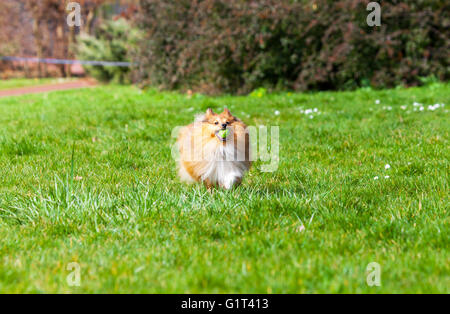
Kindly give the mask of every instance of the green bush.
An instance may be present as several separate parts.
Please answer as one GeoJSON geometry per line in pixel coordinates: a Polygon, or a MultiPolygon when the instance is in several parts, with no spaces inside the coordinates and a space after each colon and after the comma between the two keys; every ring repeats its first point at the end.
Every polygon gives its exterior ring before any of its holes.
{"type": "MultiPolygon", "coordinates": [[[[129,23],[124,19],[119,19],[115,21],[109,21],[100,26],[94,37],[86,34],[82,34],[78,37],[77,46],[75,49],[77,58],[81,60],[99,60],[106,61],[129,62],[128,51],[134,46],[137,36],[137,30],[133,29],[129,23]]],[[[103,81],[110,81],[118,83],[130,83],[130,68],[126,67],[106,66],[85,66],[88,73],[97,79],[103,81]]]]}
{"type": "Polygon", "coordinates": [[[366,22],[368,1],[356,0],[326,0],[306,1],[284,0],[166,0],[142,0],[137,20],[138,26],[145,32],[133,56],[140,65],[134,72],[134,78],[145,84],[169,88],[192,89],[211,93],[222,92],[246,93],[258,87],[299,90],[314,89],[353,89],[361,86],[384,87],[421,84],[420,78],[432,75],[443,81],[449,78],[449,18],[447,1],[431,0],[382,1],[381,27],[369,27],[366,22]]]}

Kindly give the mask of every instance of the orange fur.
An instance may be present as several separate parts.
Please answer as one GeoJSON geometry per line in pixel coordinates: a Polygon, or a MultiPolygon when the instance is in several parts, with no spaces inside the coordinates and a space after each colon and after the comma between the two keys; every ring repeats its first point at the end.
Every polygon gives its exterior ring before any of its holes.
{"type": "Polygon", "coordinates": [[[180,131],[177,142],[180,153],[179,170],[180,178],[185,181],[192,182],[204,182],[208,188],[217,185],[227,189],[233,186],[241,183],[244,173],[249,170],[251,165],[249,148],[250,146],[248,133],[246,125],[241,121],[232,115],[230,111],[226,109],[220,114],[216,114],[209,108],[204,116],[199,117],[198,121],[184,127],[180,131]],[[229,134],[224,141],[216,133],[221,130],[229,130],[229,134]]]}

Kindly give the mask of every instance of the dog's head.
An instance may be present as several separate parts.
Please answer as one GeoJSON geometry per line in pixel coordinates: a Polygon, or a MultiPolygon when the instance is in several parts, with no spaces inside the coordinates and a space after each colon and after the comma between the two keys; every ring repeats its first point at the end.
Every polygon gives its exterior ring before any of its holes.
{"type": "Polygon", "coordinates": [[[239,119],[232,115],[230,111],[226,107],[223,112],[219,114],[213,112],[212,108],[208,108],[205,114],[202,122],[206,123],[208,131],[212,137],[216,137],[219,141],[224,142],[228,140],[231,136],[234,130],[234,128],[240,121],[239,119]]]}

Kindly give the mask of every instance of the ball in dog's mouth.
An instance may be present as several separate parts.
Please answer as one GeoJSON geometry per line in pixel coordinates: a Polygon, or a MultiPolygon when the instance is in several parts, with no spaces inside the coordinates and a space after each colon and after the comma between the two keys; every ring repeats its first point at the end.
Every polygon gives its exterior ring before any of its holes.
{"type": "Polygon", "coordinates": [[[226,140],[230,132],[230,130],[228,129],[221,129],[216,132],[216,136],[219,140],[223,141],[227,141],[226,140]]]}

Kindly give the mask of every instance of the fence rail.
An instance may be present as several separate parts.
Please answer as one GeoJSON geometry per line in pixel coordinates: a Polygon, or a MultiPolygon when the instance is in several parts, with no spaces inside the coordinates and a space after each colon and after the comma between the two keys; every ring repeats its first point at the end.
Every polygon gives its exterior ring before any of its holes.
{"type": "Polygon", "coordinates": [[[129,67],[133,64],[130,62],[104,61],[97,61],[75,60],[64,59],[42,58],[29,58],[9,56],[0,56],[0,60],[5,61],[21,61],[37,63],[58,64],[72,65],[75,64],[95,66],[110,66],[125,67],[129,67]]]}

